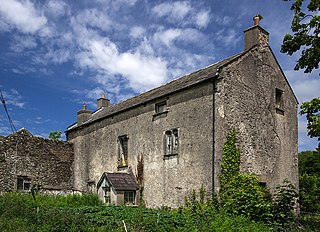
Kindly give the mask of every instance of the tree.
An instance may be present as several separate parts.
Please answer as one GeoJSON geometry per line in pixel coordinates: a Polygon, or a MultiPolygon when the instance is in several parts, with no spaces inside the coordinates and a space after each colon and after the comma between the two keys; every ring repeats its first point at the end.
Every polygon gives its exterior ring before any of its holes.
{"type": "MultiPolygon", "coordinates": [[[[319,68],[320,58],[320,16],[318,13],[320,9],[320,0],[294,0],[291,9],[294,13],[291,28],[294,35],[286,34],[283,40],[283,44],[281,48],[281,52],[290,55],[302,49],[301,55],[294,69],[296,70],[303,69],[305,73],[309,73],[319,68]],[[308,10],[308,13],[304,13],[302,9],[308,10]]],[[[317,137],[319,142],[320,140],[320,98],[315,98],[310,101],[304,102],[301,106],[300,115],[306,114],[308,122],[307,128],[309,137],[317,137]]],[[[320,143],[318,145],[318,149],[320,149],[320,143]]],[[[282,0],[285,1],[292,1],[290,0],[282,0]]]]}
{"type": "Polygon", "coordinates": [[[304,151],[299,153],[299,174],[300,206],[302,211],[314,213],[320,213],[320,152],[314,151],[304,151]]]}
{"type": "Polygon", "coordinates": [[[318,151],[303,151],[298,154],[299,165],[298,163],[299,170],[299,174],[301,175],[307,173],[305,174],[313,175],[315,174],[320,176],[320,152],[318,151]]]}
{"type": "MultiPolygon", "coordinates": [[[[304,6],[303,4],[305,0],[294,0],[291,9],[294,13],[291,27],[293,34],[286,34],[283,41],[283,44],[281,48],[281,52],[290,55],[298,51],[302,48],[301,55],[294,69],[296,70],[303,69],[305,73],[309,73],[313,70],[319,68],[320,56],[320,16],[317,14],[320,9],[320,0],[310,0],[309,4],[306,6],[309,12],[305,13],[301,11],[304,6]]],[[[290,0],[282,0],[285,1],[292,1],[290,0]]]]}
{"type": "Polygon", "coordinates": [[[62,132],[60,131],[51,131],[49,134],[48,138],[54,140],[58,141],[59,140],[60,140],[62,132]]]}
{"type": "MultiPolygon", "coordinates": [[[[315,98],[308,102],[304,102],[301,106],[301,110],[300,113],[301,115],[306,114],[306,115],[308,122],[307,127],[308,131],[308,135],[312,138],[313,137],[317,137],[319,141],[320,141],[320,98],[315,98]]],[[[320,149],[320,142],[319,143],[318,145],[318,149],[320,149]]]]}

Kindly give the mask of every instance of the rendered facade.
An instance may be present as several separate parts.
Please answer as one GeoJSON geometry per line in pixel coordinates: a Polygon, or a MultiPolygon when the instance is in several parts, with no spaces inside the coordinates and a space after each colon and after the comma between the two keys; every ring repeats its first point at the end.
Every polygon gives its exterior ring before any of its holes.
{"type": "MultiPolygon", "coordinates": [[[[134,192],[134,199],[140,193],[147,207],[156,207],[164,205],[175,207],[183,203],[184,197],[194,189],[204,186],[208,193],[219,190],[219,183],[223,144],[229,131],[236,128],[238,143],[241,152],[241,171],[255,173],[268,188],[273,189],[286,178],[298,187],[297,108],[298,102],[268,43],[269,34],[257,24],[244,31],[244,51],[238,54],[179,78],[159,87],[112,106],[106,98],[98,99],[98,108],[94,113],[85,107],[78,112],[78,121],[66,129],[67,140],[74,144],[74,188],[83,191],[98,192],[101,199],[108,199],[108,190],[111,182],[107,180],[108,173],[118,175],[120,182],[126,180],[118,173],[127,173],[135,177],[138,190],[134,192]]],[[[129,190],[123,189],[121,193],[129,197],[129,190]]]]}

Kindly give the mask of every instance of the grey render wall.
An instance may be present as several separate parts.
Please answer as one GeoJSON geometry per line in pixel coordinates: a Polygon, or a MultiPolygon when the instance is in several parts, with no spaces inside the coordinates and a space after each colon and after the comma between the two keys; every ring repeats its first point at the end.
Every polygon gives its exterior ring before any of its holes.
{"type": "Polygon", "coordinates": [[[0,192],[15,191],[17,188],[17,176],[27,176],[31,178],[32,184],[41,184],[45,189],[57,191],[58,190],[69,190],[73,188],[73,147],[71,143],[51,140],[33,136],[26,129],[22,129],[6,137],[0,137],[0,192]]]}
{"type": "Polygon", "coordinates": [[[199,189],[202,185],[211,191],[212,175],[212,120],[213,84],[210,80],[191,88],[164,97],[90,124],[68,132],[68,138],[73,142],[75,151],[75,183],[75,188],[87,190],[87,180],[93,180],[97,183],[103,172],[117,172],[117,157],[118,149],[117,138],[122,135],[128,135],[128,164],[135,175],[139,157],[143,157],[144,163],[144,184],[143,199],[148,207],[155,207],[163,205],[176,206],[182,203],[185,195],[190,193],[192,189],[199,189]],[[168,130],[178,128],[179,132],[179,148],[178,155],[164,159],[164,133],[168,130]],[[163,101],[167,99],[167,114],[155,116],[155,103],[163,101]]]}
{"type": "Polygon", "coordinates": [[[255,173],[260,177],[261,181],[266,183],[269,188],[273,189],[285,179],[290,180],[298,189],[298,166],[297,159],[298,155],[297,140],[297,101],[269,47],[256,46],[221,71],[220,78],[217,84],[217,90],[215,96],[215,103],[216,107],[215,112],[215,175],[218,179],[215,182],[215,189],[219,190],[220,164],[221,164],[222,148],[221,144],[225,142],[227,133],[234,127],[238,134],[238,140],[241,151],[241,171],[255,173]],[[276,88],[283,91],[283,114],[276,112],[275,92],[276,88]]]}

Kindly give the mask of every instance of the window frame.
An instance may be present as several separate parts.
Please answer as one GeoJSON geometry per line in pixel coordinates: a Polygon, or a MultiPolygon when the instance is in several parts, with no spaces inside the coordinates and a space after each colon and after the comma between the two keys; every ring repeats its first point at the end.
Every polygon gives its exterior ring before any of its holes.
{"type": "Polygon", "coordinates": [[[136,195],[135,191],[124,191],[124,204],[129,205],[135,205],[135,195],[136,195]]]}
{"type": "Polygon", "coordinates": [[[16,188],[18,192],[26,192],[30,190],[31,189],[32,179],[30,177],[26,176],[17,176],[17,188],[16,188]]]}
{"type": "Polygon", "coordinates": [[[279,114],[283,114],[284,112],[284,91],[278,88],[275,88],[275,108],[277,113],[279,114]]]}
{"type": "Polygon", "coordinates": [[[123,135],[118,137],[118,167],[127,167],[128,165],[128,139],[129,139],[127,135],[123,135]]]}
{"type": "Polygon", "coordinates": [[[164,140],[164,152],[165,156],[171,156],[178,155],[179,145],[179,132],[178,128],[176,128],[169,130],[165,131],[164,140]]]}
{"type": "Polygon", "coordinates": [[[158,114],[162,114],[167,112],[167,101],[162,101],[155,104],[155,113],[158,114]]]}

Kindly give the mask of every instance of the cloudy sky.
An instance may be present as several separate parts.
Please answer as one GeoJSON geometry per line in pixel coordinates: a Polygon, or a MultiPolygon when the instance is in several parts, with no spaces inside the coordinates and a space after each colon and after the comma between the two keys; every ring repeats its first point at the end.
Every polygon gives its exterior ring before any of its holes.
{"type": "MultiPolygon", "coordinates": [[[[64,130],[76,120],[76,113],[85,101],[90,109],[96,109],[96,99],[105,93],[113,104],[160,85],[173,79],[237,53],[243,51],[243,30],[252,26],[252,17],[259,12],[264,18],[260,24],[270,33],[270,44],[278,60],[289,80],[300,103],[320,95],[320,82],[318,72],[309,75],[292,70],[299,54],[290,57],[279,52],[284,34],[289,33],[292,14],[290,10],[290,3],[279,0],[244,0],[240,1],[230,0],[164,1],[145,0],[0,0],[0,85],[10,114],[17,129],[25,126],[32,134],[45,137],[53,130],[64,130]]],[[[304,117],[299,117],[299,150],[315,149],[317,141],[306,136],[306,122],[304,117]]],[[[0,135],[9,135],[11,130],[2,105],[0,111],[0,135]]]]}

